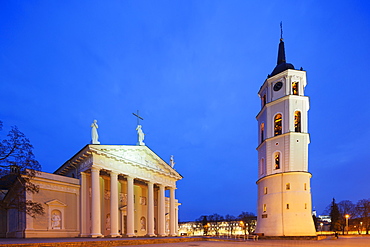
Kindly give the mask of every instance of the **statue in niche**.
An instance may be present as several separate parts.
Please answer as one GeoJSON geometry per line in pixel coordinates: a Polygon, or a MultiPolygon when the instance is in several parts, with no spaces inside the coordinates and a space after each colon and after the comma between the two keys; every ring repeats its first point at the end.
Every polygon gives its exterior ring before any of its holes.
{"type": "Polygon", "coordinates": [[[61,226],[60,222],[61,220],[60,215],[56,212],[54,212],[51,217],[51,228],[54,229],[61,229],[61,226]]]}
{"type": "Polygon", "coordinates": [[[140,125],[138,125],[136,129],[137,130],[138,138],[138,145],[143,146],[145,146],[145,143],[142,141],[144,141],[144,137],[145,135],[142,130],[142,126],[140,125]]]}
{"type": "Polygon", "coordinates": [[[145,217],[141,217],[140,221],[141,225],[141,231],[146,231],[146,221],[145,217]]]}
{"type": "Polygon", "coordinates": [[[173,168],[175,164],[174,159],[174,157],[175,156],[171,155],[170,160],[170,164],[172,168],[173,168]]]}
{"type": "Polygon", "coordinates": [[[92,124],[91,125],[92,130],[91,131],[92,144],[100,144],[100,142],[98,140],[98,135],[97,128],[98,130],[97,120],[94,120],[92,124]]]}
{"type": "Polygon", "coordinates": [[[110,231],[108,230],[110,230],[110,226],[111,226],[110,222],[111,218],[110,220],[110,214],[107,214],[106,219],[106,230],[110,231]]]}

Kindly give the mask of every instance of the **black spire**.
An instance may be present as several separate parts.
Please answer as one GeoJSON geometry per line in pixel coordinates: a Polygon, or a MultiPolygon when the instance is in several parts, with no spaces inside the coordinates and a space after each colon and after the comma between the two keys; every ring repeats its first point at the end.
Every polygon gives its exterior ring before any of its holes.
{"type": "Polygon", "coordinates": [[[294,69],[294,67],[292,64],[288,63],[286,63],[285,50],[283,38],[282,33],[283,35],[282,26],[282,21],[280,24],[281,30],[281,34],[280,41],[279,45],[278,52],[277,64],[273,71],[269,77],[273,76],[282,72],[288,69],[294,69]]]}
{"type": "Polygon", "coordinates": [[[278,54],[277,65],[284,63],[286,63],[285,53],[285,49],[283,40],[281,37],[279,45],[278,54]]]}

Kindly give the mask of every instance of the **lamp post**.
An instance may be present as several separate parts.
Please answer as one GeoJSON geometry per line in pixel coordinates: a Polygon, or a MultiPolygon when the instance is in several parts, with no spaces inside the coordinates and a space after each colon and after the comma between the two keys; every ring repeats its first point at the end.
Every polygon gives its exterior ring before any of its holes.
{"type": "Polygon", "coordinates": [[[360,222],[360,234],[362,234],[362,226],[363,222],[360,222]]]}
{"type": "Polygon", "coordinates": [[[321,234],[322,236],[323,224],[324,223],[320,223],[321,230],[321,234]]]}
{"type": "Polygon", "coordinates": [[[348,236],[348,218],[350,217],[347,213],[345,216],[346,220],[346,224],[347,234],[348,236]]]}

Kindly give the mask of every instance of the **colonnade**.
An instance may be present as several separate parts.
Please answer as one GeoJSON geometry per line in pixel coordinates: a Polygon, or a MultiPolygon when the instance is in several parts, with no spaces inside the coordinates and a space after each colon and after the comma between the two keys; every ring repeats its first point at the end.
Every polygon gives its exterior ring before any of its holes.
{"type": "MultiPolygon", "coordinates": [[[[88,221],[86,213],[88,194],[86,190],[87,186],[87,175],[82,172],[80,178],[81,182],[81,232],[80,236],[99,237],[103,237],[101,223],[101,191],[99,178],[100,176],[100,169],[96,167],[91,167],[91,227],[86,226],[88,221]]],[[[119,237],[122,235],[119,231],[119,212],[118,173],[110,170],[110,186],[111,190],[110,195],[110,237],[119,237]]],[[[135,237],[135,218],[134,214],[135,210],[134,205],[134,177],[126,175],[127,183],[127,204],[126,208],[127,216],[127,231],[125,235],[129,237],[135,237]]],[[[159,188],[158,193],[158,223],[157,236],[166,236],[166,210],[165,185],[156,183],[159,188]]],[[[147,181],[148,192],[147,197],[147,236],[156,236],[155,232],[154,191],[154,181],[147,181]]],[[[177,224],[177,217],[175,193],[175,188],[169,187],[170,194],[169,227],[169,236],[176,236],[178,231],[177,224]]]]}

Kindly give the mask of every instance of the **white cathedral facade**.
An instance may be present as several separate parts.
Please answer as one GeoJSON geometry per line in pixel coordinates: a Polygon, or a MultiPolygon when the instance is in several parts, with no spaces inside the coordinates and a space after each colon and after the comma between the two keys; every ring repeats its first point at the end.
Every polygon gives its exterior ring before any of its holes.
{"type": "Polygon", "coordinates": [[[308,171],[308,146],[310,142],[307,123],[309,104],[309,98],[303,94],[307,83],[306,78],[306,72],[301,69],[297,71],[292,64],[286,63],[284,43],[281,37],[279,46],[277,66],[262,85],[258,93],[261,100],[261,109],[257,116],[259,131],[257,152],[258,150],[258,193],[257,214],[258,220],[256,233],[267,236],[315,236],[316,232],[313,221],[310,185],[311,175],[308,171]]]}
{"type": "Polygon", "coordinates": [[[92,125],[92,143],[84,147],[53,173],[41,172],[31,181],[40,187],[39,193],[33,194],[25,194],[26,199],[39,202],[44,206],[45,214],[32,218],[24,212],[13,209],[6,212],[0,212],[0,237],[32,238],[49,237],[99,237],[170,236],[176,236],[178,232],[178,208],[180,204],[175,197],[176,182],[183,178],[173,167],[173,156],[169,165],[143,143],[143,133],[138,131],[138,145],[99,145],[96,120],[92,125]],[[165,196],[168,190],[169,197],[165,196]]]}

